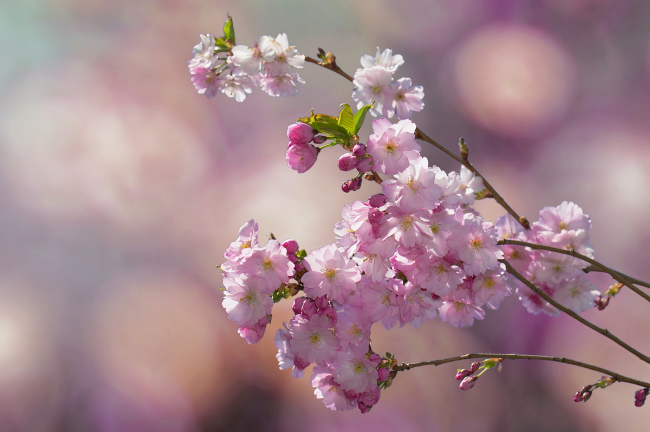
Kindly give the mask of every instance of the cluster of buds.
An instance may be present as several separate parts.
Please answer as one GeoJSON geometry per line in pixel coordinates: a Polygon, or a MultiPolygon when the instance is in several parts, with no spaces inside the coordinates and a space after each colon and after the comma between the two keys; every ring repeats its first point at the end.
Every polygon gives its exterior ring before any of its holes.
{"type": "Polygon", "coordinates": [[[486,371],[498,365],[498,371],[500,372],[502,368],[503,359],[495,358],[487,359],[481,362],[473,362],[469,370],[467,369],[458,369],[455,379],[461,381],[460,388],[462,390],[468,390],[472,388],[480,376],[486,371]],[[480,372],[476,375],[473,375],[477,372],[480,372]]]}
{"type": "Polygon", "coordinates": [[[619,293],[623,286],[623,283],[616,283],[608,288],[608,289],[605,293],[601,295],[599,294],[596,299],[595,303],[599,311],[604,310],[608,305],[610,301],[615,295],[619,293]]]}
{"type": "Polygon", "coordinates": [[[635,405],[636,407],[640,407],[644,405],[646,398],[650,393],[650,389],[648,388],[644,388],[637,390],[635,393],[635,405]]]}
{"type": "Polygon", "coordinates": [[[596,388],[606,388],[616,382],[616,378],[604,376],[599,381],[594,384],[584,386],[580,391],[576,392],[573,398],[574,402],[584,402],[588,401],[591,397],[593,392],[596,388]]]}
{"type": "Polygon", "coordinates": [[[373,170],[374,160],[367,152],[366,144],[358,143],[353,147],[351,152],[343,154],[338,160],[338,166],[341,171],[350,171],[356,169],[359,173],[350,180],[343,183],[341,189],[345,192],[356,191],[361,187],[362,179],[362,175],[373,170]]]}

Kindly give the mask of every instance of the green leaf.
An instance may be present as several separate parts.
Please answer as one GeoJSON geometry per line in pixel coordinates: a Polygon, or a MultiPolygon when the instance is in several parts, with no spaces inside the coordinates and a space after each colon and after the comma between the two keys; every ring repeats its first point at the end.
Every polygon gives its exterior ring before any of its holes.
{"type": "Polygon", "coordinates": [[[233,46],[229,46],[228,42],[222,37],[223,38],[219,38],[215,39],[215,44],[216,46],[215,53],[224,52],[228,52],[232,47],[233,46]]]}
{"type": "Polygon", "coordinates": [[[347,142],[351,135],[347,130],[338,124],[338,119],[332,116],[323,114],[313,114],[313,111],[310,117],[300,118],[297,120],[309,125],[318,132],[329,135],[331,139],[338,139],[347,142]]]}
{"type": "Polygon", "coordinates": [[[274,291],[271,296],[274,302],[275,303],[276,303],[285,298],[289,298],[291,296],[289,287],[283,284],[284,285],[274,291]]]}
{"type": "Polygon", "coordinates": [[[341,104],[342,109],[340,112],[338,119],[338,125],[346,129],[351,135],[355,135],[354,128],[354,117],[351,109],[348,104],[341,104]]]}
{"type": "Polygon", "coordinates": [[[224,38],[227,40],[232,42],[233,46],[235,45],[235,34],[234,27],[232,19],[232,17],[228,14],[228,18],[224,25],[224,38]]]}
{"type": "Polygon", "coordinates": [[[302,249],[295,253],[296,257],[300,259],[300,260],[304,259],[307,255],[307,254],[306,250],[302,249]]]}
{"type": "Polygon", "coordinates": [[[367,112],[371,109],[374,104],[369,105],[365,105],[358,110],[354,115],[352,132],[355,136],[359,131],[365,119],[367,112]]]}

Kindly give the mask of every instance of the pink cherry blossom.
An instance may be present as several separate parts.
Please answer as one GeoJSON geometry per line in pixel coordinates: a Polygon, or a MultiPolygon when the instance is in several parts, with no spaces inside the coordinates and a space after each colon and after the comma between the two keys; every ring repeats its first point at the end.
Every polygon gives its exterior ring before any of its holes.
{"type": "Polygon", "coordinates": [[[335,244],[331,244],[311,252],[303,261],[308,272],[303,275],[301,280],[304,285],[304,290],[307,295],[314,297],[328,295],[331,300],[343,302],[356,290],[356,283],[360,281],[361,277],[359,270],[354,262],[345,258],[337,248],[335,244]]]}
{"type": "Polygon", "coordinates": [[[290,142],[286,154],[286,160],[289,167],[295,170],[299,173],[303,173],[310,169],[316,162],[318,153],[317,148],[310,144],[301,144],[290,142]]]}
{"type": "Polygon", "coordinates": [[[424,96],[423,86],[413,86],[410,78],[402,78],[391,84],[388,90],[392,94],[392,98],[393,109],[400,120],[410,119],[413,111],[421,111],[424,107],[424,103],[422,100],[424,96]]]}
{"type": "Polygon", "coordinates": [[[404,170],[414,161],[420,157],[420,147],[415,140],[415,133],[416,125],[409,120],[401,120],[396,125],[391,124],[389,120],[384,118],[373,121],[373,134],[369,136],[367,147],[367,151],[374,161],[374,167],[384,173],[390,175],[396,174],[404,170]]]}

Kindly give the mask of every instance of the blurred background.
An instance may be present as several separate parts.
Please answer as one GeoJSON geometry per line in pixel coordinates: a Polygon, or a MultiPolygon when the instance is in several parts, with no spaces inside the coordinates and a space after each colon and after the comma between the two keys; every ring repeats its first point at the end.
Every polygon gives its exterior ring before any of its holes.
{"type": "MultiPolygon", "coordinates": [[[[650,407],[633,407],[634,387],[623,383],[595,392],[588,404],[572,402],[574,392],[600,378],[598,374],[555,363],[506,362],[502,373],[487,373],[471,392],[460,392],[454,374],[459,364],[417,369],[401,374],[370,414],[329,412],[314,396],[307,377],[299,381],[277,368],[272,335],[291,315],[289,302],[281,302],[262,342],[249,347],[221,306],[221,255],[246,220],[258,219],[262,236],[271,231],[280,239],[294,238],[309,251],[332,241],[342,205],[377,192],[371,184],[347,196],[339,187],[348,177],[335,166],[340,149],[325,150],[313,170],[299,175],[285,166],[286,126],[313,109],[334,115],[342,102],[351,103],[352,84],[311,64],[299,73],[308,82],[296,98],[272,98],[257,90],[242,105],[222,95],[210,100],[195,93],[186,66],[200,33],[220,35],[227,11],[233,16],[238,43],[251,45],[262,36],[286,32],[299,51],[314,58],[318,47],[334,52],[341,67],[352,75],[362,55],[389,48],[406,59],[396,78],[406,76],[425,88],[425,109],[412,118],[426,133],[455,151],[460,136],[470,144],[472,162],[517,210],[533,221],[543,206],[556,206],[566,199],[578,203],[593,220],[591,236],[599,260],[636,277],[650,279],[648,263],[650,189],[650,2],[643,0],[514,0],[328,1],[26,0],[0,3],[0,311],[0,431],[466,431],[483,430],[572,431],[647,430],[650,407]]],[[[609,341],[567,317],[532,316],[514,296],[469,329],[456,329],[437,320],[421,327],[373,331],[373,347],[406,363],[484,351],[566,356],[650,381],[650,367],[609,341]]],[[[649,306],[625,290],[602,312],[590,310],[584,316],[648,353],[649,306]]],[[[450,171],[460,168],[433,147],[423,149],[430,162],[450,171]]],[[[493,202],[481,202],[477,207],[490,221],[504,213],[493,202]]],[[[610,284],[607,276],[592,279],[603,292],[610,284]]]]}

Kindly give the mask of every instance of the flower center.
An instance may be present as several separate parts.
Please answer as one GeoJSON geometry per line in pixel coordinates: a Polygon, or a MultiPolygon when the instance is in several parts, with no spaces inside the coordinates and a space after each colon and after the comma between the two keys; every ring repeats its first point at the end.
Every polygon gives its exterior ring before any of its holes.
{"type": "Polygon", "coordinates": [[[475,239],[470,242],[470,247],[476,251],[477,251],[483,248],[483,244],[481,240],[479,239],[475,239]]]}
{"type": "Polygon", "coordinates": [[[459,301],[458,301],[454,303],[454,307],[456,312],[459,312],[465,309],[465,304],[459,301]]]}
{"type": "Polygon", "coordinates": [[[432,233],[436,235],[440,233],[441,227],[441,225],[436,223],[435,223],[430,226],[432,233]]]}
{"type": "Polygon", "coordinates": [[[495,284],[495,281],[491,278],[489,277],[484,280],[484,284],[488,290],[492,290],[495,284]]]}
{"type": "Polygon", "coordinates": [[[363,336],[363,334],[362,330],[358,328],[354,323],[349,329],[348,332],[352,337],[359,338],[363,336]]]}
{"type": "Polygon", "coordinates": [[[412,217],[407,215],[401,220],[400,224],[400,228],[401,228],[403,232],[406,232],[413,227],[413,219],[412,217]]]}
{"type": "Polygon", "coordinates": [[[322,271],[322,273],[327,279],[330,282],[334,280],[336,276],[336,270],[331,268],[326,268],[326,269],[322,271]]]}
{"type": "Polygon", "coordinates": [[[251,240],[247,241],[241,244],[240,248],[243,249],[247,248],[251,248],[251,241],[249,241],[251,240]]]}
{"type": "Polygon", "coordinates": [[[390,299],[390,294],[388,293],[386,293],[381,296],[381,300],[382,304],[389,306],[391,302],[390,299]]]}
{"type": "Polygon", "coordinates": [[[565,221],[560,221],[559,228],[561,230],[565,230],[567,229],[567,225],[563,222],[565,221]]]}
{"type": "Polygon", "coordinates": [[[269,257],[265,257],[261,263],[260,268],[261,266],[261,271],[268,274],[272,272],[273,271],[274,265],[272,261],[269,257]]]}
{"type": "Polygon", "coordinates": [[[322,338],[321,334],[317,332],[315,332],[309,337],[309,341],[311,345],[320,345],[322,338]]]}
{"type": "Polygon", "coordinates": [[[250,305],[252,308],[256,302],[256,293],[251,291],[252,292],[247,292],[245,296],[242,298],[240,302],[246,305],[250,305]]]}
{"type": "Polygon", "coordinates": [[[353,362],[353,372],[355,375],[359,375],[366,374],[366,369],[365,365],[361,362],[359,361],[355,361],[357,362],[353,362]]]}
{"type": "Polygon", "coordinates": [[[443,264],[439,264],[439,265],[436,269],[436,274],[440,276],[441,274],[445,272],[445,270],[443,266],[443,264]]]}
{"type": "Polygon", "coordinates": [[[406,184],[410,189],[413,194],[415,194],[419,192],[420,187],[417,185],[415,185],[416,180],[412,178],[410,178],[406,183],[406,184]]]}
{"type": "Polygon", "coordinates": [[[394,142],[389,140],[386,144],[385,147],[385,152],[389,155],[393,156],[397,154],[399,149],[399,144],[394,143],[394,142]]]}

